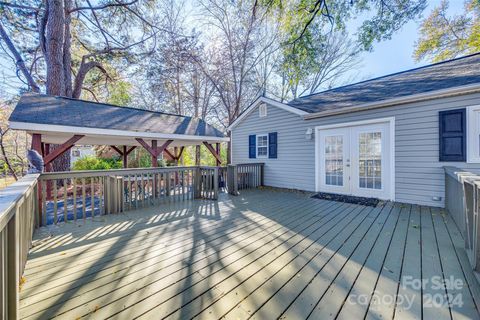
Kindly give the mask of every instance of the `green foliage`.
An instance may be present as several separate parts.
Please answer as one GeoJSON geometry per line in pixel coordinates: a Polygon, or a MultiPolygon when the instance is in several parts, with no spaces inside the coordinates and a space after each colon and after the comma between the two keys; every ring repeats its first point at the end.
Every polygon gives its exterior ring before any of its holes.
{"type": "Polygon", "coordinates": [[[74,162],[73,167],[73,171],[90,170],[101,170],[118,169],[122,168],[122,162],[116,158],[111,158],[107,159],[103,158],[99,158],[94,156],[86,156],[81,158],[74,162]]]}
{"type": "Polygon", "coordinates": [[[480,51],[480,2],[477,0],[471,0],[465,3],[465,8],[462,14],[450,17],[448,15],[449,1],[443,0],[441,4],[433,10],[427,18],[423,20],[420,30],[419,40],[416,43],[416,48],[414,54],[414,58],[418,61],[427,59],[433,62],[437,62],[453,58],[461,55],[473,53],[480,51]]]}

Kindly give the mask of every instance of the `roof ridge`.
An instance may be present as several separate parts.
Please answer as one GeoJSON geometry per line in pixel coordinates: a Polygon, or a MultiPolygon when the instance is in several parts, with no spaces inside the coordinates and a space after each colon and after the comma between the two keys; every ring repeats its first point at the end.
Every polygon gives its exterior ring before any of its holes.
{"type": "Polygon", "coordinates": [[[42,96],[58,98],[62,99],[78,101],[95,104],[102,105],[119,108],[124,108],[133,110],[153,113],[167,115],[186,118],[192,118],[194,117],[189,116],[170,113],[145,109],[137,108],[129,106],[124,106],[106,103],[75,98],[55,95],[50,95],[42,93],[28,92],[25,94],[36,95],[42,95],[42,96]]]}
{"type": "Polygon", "coordinates": [[[314,93],[298,97],[288,102],[288,105],[296,100],[313,96],[318,95],[332,91],[356,85],[389,77],[393,76],[423,69],[448,63],[455,61],[464,59],[469,58],[473,56],[480,55],[480,51],[475,53],[464,56],[438,62],[422,66],[393,73],[364,80],[354,83],[348,84],[341,86],[314,93]]]}

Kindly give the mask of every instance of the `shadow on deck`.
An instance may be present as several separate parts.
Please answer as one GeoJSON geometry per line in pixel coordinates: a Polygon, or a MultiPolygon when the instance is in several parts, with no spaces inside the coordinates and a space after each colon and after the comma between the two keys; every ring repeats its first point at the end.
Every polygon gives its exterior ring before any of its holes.
{"type": "Polygon", "coordinates": [[[156,208],[149,208],[37,229],[25,270],[20,303],[20,316],[25,319],[43,319],[55,317],[68,319],[83,318],[101,319],[168,318],[218,318],[235,319],[252,318],[327,319],[377,318],[478,319],[480,289],[466,261],[462,238],[450,216],[441,209],[392,203],[385,203],[375,208],[316,199],[304,194],[270,190],[248,190],[238,197],[222,196],[219,201],[191,201],[165,204],[156,208]],[[418,285],[423,278],[424,286],[418,285]],[[445,280],[446,286],[438,285],[445,280]]]}

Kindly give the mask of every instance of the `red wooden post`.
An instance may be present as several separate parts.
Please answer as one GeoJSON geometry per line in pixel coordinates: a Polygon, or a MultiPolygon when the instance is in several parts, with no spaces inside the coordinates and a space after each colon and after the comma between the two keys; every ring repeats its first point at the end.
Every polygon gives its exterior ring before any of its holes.
{"type": "Polygon", "coordinates": [[[128,167],[128,161],[127,157],[128,155],[127,150],[127,146],[124,145],[123,148],[123,154],[122,152],[123,160],[123,167],[126,168],[128,167]]]}
{"type": "MultiPolygon", "coordinates": [[[[220,143],[216,143],[216,152],[220,157],[221,149],[220,151],[221,147],[220,143]]],[[[217,158],[216,159],[216,165],[219,166],[221,165],[221,161],[217,158]]]]}
{"type": "MultiPolygon", "coordinates": [[[[49,199],[51,199],[52,195],[52,180],[47,180],[46,185],[46,197],[49,199]]],[[[43,157],[46,157],[49,153],[50,155],[50,144],[44,144],[44,152],[43,157]]],[[[50,163],[45,166],[45,171],[47,172],[51,172],[52,170],[52,164],[50,163]]]]}
{"type": "Polygon", "coordinates": [[[157,140],[152,140],[152,142],[151,149],[155,151],[151,154],[152,158],[152,167],[157,167],[158,165],[158,155],[157,140]]]}
{"type": "MultiPolygon", "coordinates": [[[[42,220],[43,222],[42,216],[43,212],[42,193],[42,185],[41,180],[38,184],[38,189],[37,187],[38,193],[37,197],[38,209],[38,221],[39,225],[42,225],[42,220]]],[[[31,149],[37,151],[43,157],[42,153],[42,149],[41,134],[33,134],[32,137],[31,149]]]]}
{"type": "Polygon", "coordinates": [[[31,149],[37,151],[41,156],[42,154],[42,149],[41,134],[32,134],[32,140],[31,149]]]}

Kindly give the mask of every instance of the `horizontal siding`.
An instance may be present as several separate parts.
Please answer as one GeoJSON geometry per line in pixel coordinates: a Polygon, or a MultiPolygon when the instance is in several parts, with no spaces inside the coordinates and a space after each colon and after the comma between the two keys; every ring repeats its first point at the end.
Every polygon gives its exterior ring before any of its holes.
{"type": "Polygon", "coordinates": [[[270,186],[315,191],[315,140],[305,140],[305,133],[307,129],[322,125],[364,120],[376,118],[395,117],[395,171],[396,175],[395,196],[397,201],[435,206],[444,206],[445,180],[442,166],[455,166],[461,168],[480,172],[480,164],[471,164],[455,162],[438,162],[439,149],[438,138],[438,111],[453,109],[479,104],[480,94],[473,94],[446,98],[392,107],[364,111],[309,120],[304,120],[299,116],[269,105],[266,118],[258,118],[258,112],[253,112],[242,121],[232,132],[232,157],[233,163],[259,162],[259,159],[248,159],[248,135],[272,132],[278,132],[278,159],[261,159],[265,164],[265,184],[270,186]],[[441,197],[443,201],[433,201],[432,197],[441,197]]]}

